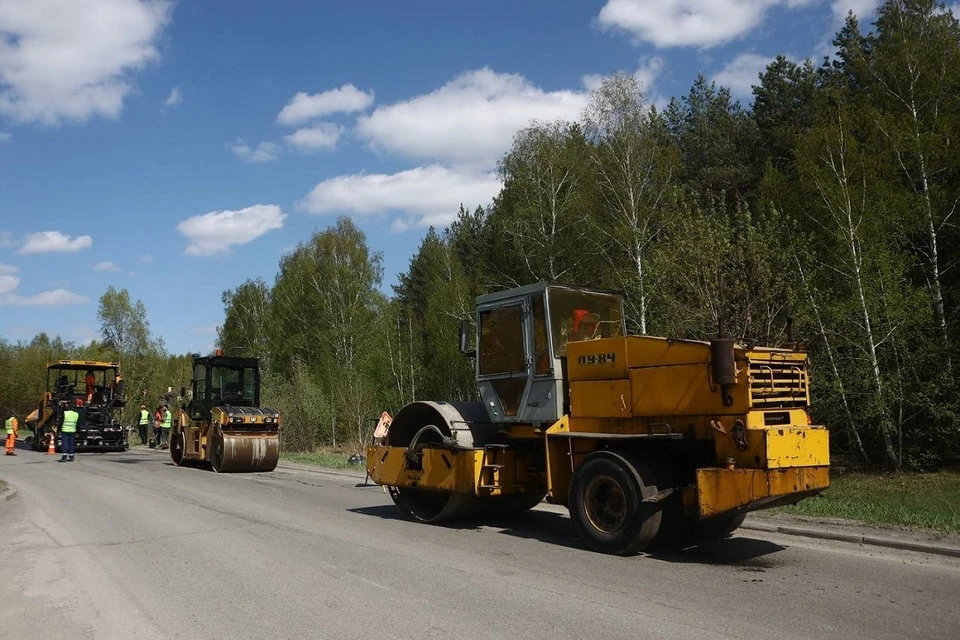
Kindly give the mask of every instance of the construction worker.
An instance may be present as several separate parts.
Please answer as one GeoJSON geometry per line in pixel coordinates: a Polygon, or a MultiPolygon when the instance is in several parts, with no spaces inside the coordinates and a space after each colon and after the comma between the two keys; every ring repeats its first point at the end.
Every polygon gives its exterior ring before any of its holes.
{"type": "Polygon", "coordinates": [[[79,413],[72,407],[66,407],[63,412],[62,423],[60,428],[61,436],[62,456],[59,462],[70,461],[74,461],[77,423],[79,419],[79,413]]]}
{"type": "Polygon", "coordinates": [[[86,401],[88,405],[92,402],[95,389],[95,375],[93,370],[88,370],[85,376],[85,381],[86,401]]]}
{"type": "Polygon", "coordinates": [[[600,320],[598,316],[588,310],[582,309],[576,309],[573,313],[573,330],[570,335],[569,341],[573,341],[588,340],[596,338],[600,320]]]}
{"type": "Polygon", "coordinates": [[[162,407],[161,432],[162,432],[161,449],[167,449],[169,445],[170,433],[172,426],[172,415],[165,403],[162,407]]]}
{"type": "Polygon", "coordinates": [[[153,437],[152,442],[154,447],[160,447],[161,436],[162,408],[158,405],[153,414],[153,437]]]}
{"type": "Polygon", "coordinates": [[[5,420],[6,435],[5,450],[6,455],[16,455],[15,450],[15,445],[18,434],[18,420],[15,416],[11,416],[5,420]]]}
{"type": "Polygon", "coordinates": [[[148,431],[150,423],[150,413],[146,408],[145,404],[141,404],[138,423],[138,434],[142,445],[143,444],[147,444],[148,440],[148,431]]]}

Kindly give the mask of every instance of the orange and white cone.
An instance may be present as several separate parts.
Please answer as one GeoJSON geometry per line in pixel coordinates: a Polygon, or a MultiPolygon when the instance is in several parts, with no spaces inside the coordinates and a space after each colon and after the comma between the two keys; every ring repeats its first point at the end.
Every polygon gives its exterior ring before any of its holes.
{"type": "Polygon", "coordinates": [[[55,446],[55,434],[51,432],[49,435],[49,443],[48,448],[47,455],[56,455],[55,446]]]}

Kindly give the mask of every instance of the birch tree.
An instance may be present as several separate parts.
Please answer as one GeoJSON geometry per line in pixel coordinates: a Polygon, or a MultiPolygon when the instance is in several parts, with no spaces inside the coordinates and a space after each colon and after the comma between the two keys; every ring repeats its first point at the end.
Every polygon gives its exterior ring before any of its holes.
{"type": "Polygon", "coordinates": [[[868,159],[855,135],[854,108],[835,99],[825,107],[821,116],[829,120],[812,131],[807,137],[800,169],[818,200],[807,211],[820,237],[817,269],[848,288],[852,298],[850,304],[858,319],[851,334],[845,338],[860,352],[867,365],[866,373],[873,396],[872,411],[888,464],[897,469],[901,462],[894,445],[895,428],[888,407],[890,401],[881,364],[880,348],[891,337],[879,324],[876,317],[876,293],[872,288],[876,280],[876,271],[886,266],[882,255],[886,250],[890,228],[883,216],[883,209],[868,159]]]}
{"type": "Polygon", "coordinates": [[[498,172],[505,185],[500,196],[500,214],[508,218],[504,227],[512,239],[517,255],[521,256],[529,277],[535,281],[542,280],[559,281],[576,272],[583,254],[578,249],[586,235],[587,203],[580,197],[587,177],[586,162],[587,146],[579,127],[560,121],[549,123],[535,123],[517,133],[510,151],[499,161],[498,172]]]}
{"type": "Polygon", "coordinates": [[[600,242],[599,251],[607,259],[613,281],[627,293],[628,315],[642,335],[648,333],[651,304],[657,293],[659,276],[651,270],[651,253],[670,221],[670,194],[674,186],[679,158],[675,148],[670,144],[662,118],[646,102],[638,82],[634,76],[618,74],[605,80],[594,93],[583,116],[584,130],[592,146],[590,158],[602,205],[593,222],[600,242]]]}
{"type": "Polygon", "coordinates": [[[876,124],[894,159],[903,185],[912,195],[909,207],[916,215],[919,242],[911,243],[924,265],[925,279],[948,366],[952,352],[947,319],[952,312],[946,307],[942,275],[950,265],[944,263],[943,245],[954,235],[952,221],[960,196],[958,185],[951,178],[960,159],[955,142],[960,134],[960,71],[960,26],[954,16],[933,0],[886,0],[879,9],[875,35],[870,38],[868,48],[860,50],[861,62],[872,85],[876,124]]]}

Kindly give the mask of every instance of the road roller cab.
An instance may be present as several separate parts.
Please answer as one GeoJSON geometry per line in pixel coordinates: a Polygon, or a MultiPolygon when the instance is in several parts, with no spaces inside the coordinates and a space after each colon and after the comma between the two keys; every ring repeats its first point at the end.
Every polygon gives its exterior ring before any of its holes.
{"type": "Polygon", "coordinates": [[[387,487],[399,510],[416,521],[437,522],[457,516],[516,511],[532,507],[543,498],[568,506],[575,529],[589,548],[608,553],[629,554],[657,544],[672,545],[729,534],[740,525],[746,512],[795,502],[824,490],[830,482],[827,429],[810,424],[807,355],[792,348],[765,348],[728,339],[697,341],[626,335],[621,297],[616,293],[542,283],[477,298],[477,349],[468,348],[467,324],[461,331],[461,351],[475,359],[480,402],[455,403],[418,401],[405,406],[395,416],[385,438],[368,449],[367,464],[371,479],[387,487]]]}
{"type": "MultiPolygon", "coordinates": [[[[277,410],[260,406],[260,373],[257,359],[217,355],[195,357],[193,363],[193,376],[188,403],[180,409],[171,434],[171,456],[175,464],[179,466],[195,463],[209,463],[216,472],[273,471],[278,463],[280,418],[277,410]]],[[[180,396],[189,395],[184,387],[180,396]]]]}

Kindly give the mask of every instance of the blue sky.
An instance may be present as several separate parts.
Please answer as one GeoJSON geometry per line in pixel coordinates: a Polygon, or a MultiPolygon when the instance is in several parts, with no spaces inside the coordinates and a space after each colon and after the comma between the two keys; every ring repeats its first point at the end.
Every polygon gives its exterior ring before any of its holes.
{"type": "Polygon", "coordinates": [[[699,72],[727,86],[746,102],[758,71],[777,54],[820,60],[848,8],[869,22],[878,0],[494,0],[472,4],[446,0],[353,2],[197,0],[0,0],[0,337],[16,343],[43,331],[80,343],[97,337],[96,302],[108,285],[127,289],[146,304],[151,327],[172,352],[209,351],[222,316],[221,293],[257,276],[272,284],[280,256],[344,214],[353,218],[384,258],[386,292],[405,268],[429,225],[446,226],[461,205],[487,205],[499,187],[494,168],[516,131],[535,119],[577,120],[599,79],[617,70],[635,73],[654,104],[686,92],[699,72]]]}

